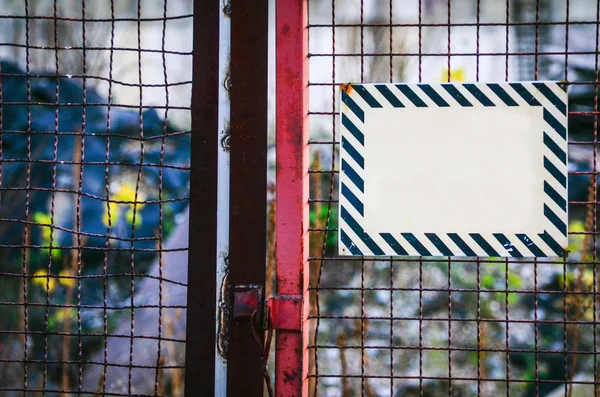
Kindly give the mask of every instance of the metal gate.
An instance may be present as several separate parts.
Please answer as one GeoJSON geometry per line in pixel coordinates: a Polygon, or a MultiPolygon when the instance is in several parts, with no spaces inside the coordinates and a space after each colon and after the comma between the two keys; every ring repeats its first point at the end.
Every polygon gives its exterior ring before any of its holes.
{"type": "Polygon", "coordinates": [[[571,396],[599,394],[597,323],[598,307],[597,186],[600,6],[595,0],[265,0],[132,2],[24,0],[3,3],[0,30],[0,395],[16,395],[261,395],[265,384],[279,396],[428,396],[449,395],[571,396]],[[347,83],[380,82],[513,81],[562,80],[568,85],[569,99],[569,257],[561,261],[487,258],[349,258],[337,256],[339,126],[338,86],[347,83]],[[274,200],[267,205],[268,166],[276,165],[274,200]],[[275,109],[276,143],[269,140],[268,100],[275,109]],[[275,95],[269,95],[269,56],[274,57],[275,95]],[[274,365],[269,365],[268,347],[274,332],[274,365]],[[269,24],[273,24],[275,44],[269,51],[269,24]]]}

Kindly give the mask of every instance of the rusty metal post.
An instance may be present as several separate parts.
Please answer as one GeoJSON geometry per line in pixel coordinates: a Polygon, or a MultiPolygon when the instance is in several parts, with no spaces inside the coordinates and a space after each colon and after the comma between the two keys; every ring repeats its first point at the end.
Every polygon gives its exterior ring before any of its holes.
{"type": "MultiPolygon", "coordinates": [[[[266,259],[267,135],[267,122],[268,34],[268,0],[231,0],[230,125],[230,201],[229,268],[230,302],[233,302],[233,293],[240,285],[264,287],[266,259]]],[[[264,380],[263,347],[257,340],[262,343],[263,333],[252,328],[250,319],[231,316],[228,323],[227,396],[262,396],[264,380]]]]}
{"type": "Polygon", "coordinates": [[[275,386],[277,396],[308,396],[308,351],[307,347],[308,333],[308,283],[309,277],[308,254],[308,132],[307,117],[308,111],[307,0],[278,0],[276,4],[276,121],[277,135],[276,207],[277,275],[276,318],[298,317],[287,326],[277,325],[276,350],[275,386]],[[299,301],[301,305],[293,304],[299,301]]]}
{"type": "Polygon", "coordinates": [[[217,185],[218,109],[219,14],[220,10],[219,0],[196,0],[194,6],[194,38],[193,61],[191,158],[190,205],[188,290],[187,305],[187,321],[185,390],[186,396],[197,396],[200,389],[204,395],[215,395],[215,351],[216,269],[217,185]]]}

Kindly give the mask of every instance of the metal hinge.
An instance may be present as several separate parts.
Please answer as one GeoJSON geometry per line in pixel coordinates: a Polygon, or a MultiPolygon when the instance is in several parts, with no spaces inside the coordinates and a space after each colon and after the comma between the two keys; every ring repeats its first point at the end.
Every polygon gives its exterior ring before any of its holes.
{"type": "Polygon", "coordinates": [[[268,371],[268,365],[269,351],[274,330],[302,331],[302,317],[303,295],[277,295],[263,301],[263,287],[259,285],[247,284],[234,286],[233,318],[249,320],[252,332],[255,340],[262,353],[263,374],[268,395],[273,397],[273,390],[268,371]],[[267,335],[263,344],[260,333],[267,329],[267,335]]]}
{"type": "Polygon", "coordinates": [[[236,285],[234,291],[233,317],[239,319],[252,319],[259,324],[261,319],[264,318],[263,325],[263,329],[297,331],[302,331],[302,311],[303,295],[277,295],[267,299],[264,303],[262,299],[263,291],[262,286],[249,284],[251,285],[236,285]]]}
{"type": "Polygon", "coordinates": [[[273,397],[273,389],[268,370],[268,364],[269,352],[273,333],[273,329],[269,327],[269,308],[263,299],[263,288],[261,285],[249,284],[243,285],[236,285],[234,289],[233,318],[240,320],[248,320],[250,323],[250,328],[257,345],[261,352],[262,362],[262,371],[268,396],[273,397]],[[262,340],[262,334],[266,328],[268,332],[264,342],[262,340]],[[265,312],[264,317],[265,321],[261,321],[265,312]]]}
{"type": "Polygon", "coordinates": [[[270,328],[275,330],[302,331],[302,319],[303,295],[277,295],[267,300],[270,328]]]}
{"type": "Polygon", "coordinates": [[[263,308],[263,288],[261,285],[249,284],[241,284],[235,286],[234,291],[233,314],[233,318],[240,319],[250,319],[254,318],[254,320],[258,321],[262,318],[263,308]]]}

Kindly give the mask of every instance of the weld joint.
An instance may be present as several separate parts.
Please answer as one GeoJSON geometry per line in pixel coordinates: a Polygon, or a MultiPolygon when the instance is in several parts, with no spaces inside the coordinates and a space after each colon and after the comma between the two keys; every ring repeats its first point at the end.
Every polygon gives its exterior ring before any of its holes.
{"type": "Polygon", "coordinates": [[[228,0],[227,0],[223,3],[222,10],[222,11],[225,16],[229,18],[231,18],[231,12],[232,14],[231,6],[231,2],[228,0]]]}
{"type": "Polygon", "coordinates": [[[231,136],[230,132],[229,127],[226,127],[222,133],[222,137],[220,141],[221,146],[223,150],[227,152],[230,150],[231,146],[231,136]]]}
{"type": "Polygon", "coordinates": [[[217,338],[217,354],[225,361],[227,361],[228,346],[227,329],[227,321],[229,314],[228,295],[229,297],[229,285],[228,281],[229,271],[228,264],[229,266],[228,254],[225,254],[223,259],[224,263],[224,274],[221,283],[219,297],[217,304],[218,313],[217,314],[218,321],[217,338]]]}

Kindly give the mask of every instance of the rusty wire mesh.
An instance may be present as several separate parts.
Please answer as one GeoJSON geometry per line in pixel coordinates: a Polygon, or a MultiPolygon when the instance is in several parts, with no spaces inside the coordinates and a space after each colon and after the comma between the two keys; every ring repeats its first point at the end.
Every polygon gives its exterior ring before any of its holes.
{"type": "Polygon", "coordinates": [[[309,321],[311,328],[309,377],[311,395],[328,396],[442,396],[500,395],[513,396],[570,396],[597,395],[599,390],[597,329],[598,307],[597,184],[599,23],[600,5],[595,0],[513,0],[499,1],[463,0],[309,0],[309,41],[310,219],[311,307],[309,321]],[[436,258],[382,259],[337,257],[337,220],[339,135],[337,120],[339,110],[338,87],[342,83],[379,82],[504,81],[556,80],[569,84],[569,254],[567,261],[484,258],[436,258]]]}
{"type": "Polygon", "coordinates": [[[0,287],[0,396],[108,395],[182,395],[187,266],[187,201],[188,197],[192,2],[176,0],[154,2],[22,0],[3,2],[0,14],[0,287]]]}

